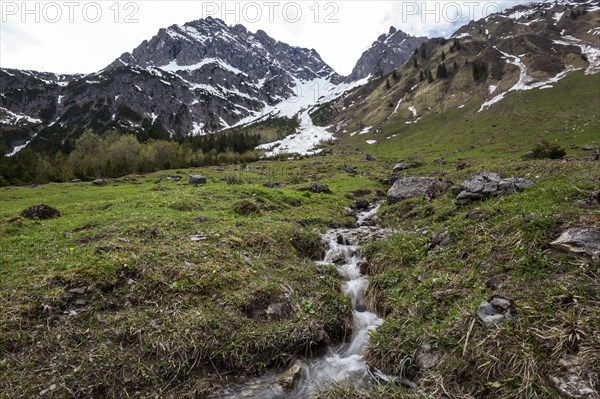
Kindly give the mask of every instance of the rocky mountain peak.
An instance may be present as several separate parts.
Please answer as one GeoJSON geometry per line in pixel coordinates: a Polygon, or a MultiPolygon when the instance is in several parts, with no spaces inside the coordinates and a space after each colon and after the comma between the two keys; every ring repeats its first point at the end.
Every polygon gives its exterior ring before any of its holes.
{"type": "Polygon", "coordinates": [[[426,41],[427,37],[414,37],[392,26],[389,30],[387,34],[380,35],[370,48],[364,52],[358,61],[350,75],[346,79],[347,82],[356,81],[365,78],[371,75],[386,74],[399,67],[408,60],[416,48],[426,41]]]}

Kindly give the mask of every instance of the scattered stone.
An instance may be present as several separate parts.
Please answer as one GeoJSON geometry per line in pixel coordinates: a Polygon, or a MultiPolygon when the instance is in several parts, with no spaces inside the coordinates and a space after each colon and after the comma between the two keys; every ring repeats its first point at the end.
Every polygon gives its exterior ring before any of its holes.
{"type": "Polygon", "coordinates": [[[476,208],[466,214],[466,218],[472,220],[483,220],[488,217],[488,212],[480,208],[476,208]]]}
{"type": "Polygon", "coordinates": [[[434,181],[430,188],[429,188],[425,194],[425,201],[431,201],[446,191],[452,186],[451,182],[444,178],[443,179],[434,181]]]}
{"type": "Polygon", "coordinates": [[[582,358],[576,355],[565,355],[558,360],[556,368],[549,374],[550,379],[560,393],[570,398],[585,399],[594,399],[598,397],[597,392],[593,389],[594,383],[598,378],[598,373],[590,370],[586,370],[584,362],[582,358]]]}
{"type": "Polygon", "coordinates": [[[369,154],[365,154],[363,158],[366,161],[373,162],[377,160],[375,156],[369,154]]]}
{"type": "Polygon", "coordinates": [[[572,228],[562,233],[561,236],[550,244],[553,248],[569,252],[580,254],[585,254],[594,258],[600,257],[600,230],[589,228],[572,228]]]}
{"type": "Polygon", "coordinates": [[[431,250],[449,246],[452,242],[452,238],[450,234],[447,230],[440,230],[434,234],[431,238],[429,242],[428,249],[431,250]]]}
{"type": "Polygon", "coordinates": [[[57,218],[61,216],[60,211],[47,205],[41,204],[40,205],[36,205],[26,209],[21,212],[21,216],[25,218],[32,219],[46,220],[48,219],[57,218]]]}
{"type": "Polygon", "coordinates": [[[391,174],[389,178],[389,184],[392,185],[401,178],[399,176],[395,174],[391,174]]]}
{"type": "Polygon", "coordinates": [[[197,217],[191,220],[194,222],[199,223],[204,223],[208,221],[209,219],[206,217],[200,216],[202,217],[197,217]]]}
{"type": "Polygon", "coordinates": [[[307,187],[299,191],[308,191],[314,193],[332,194],[331,193],[331,191],[326,185],[318,183],[312,183],[307,187]]]}
{"type": "Polygon", "coordinates": [[[600,205],[600,190],[598,190],[593,192],[590,196],[584,199],[575,202],[575,206],[582,208],[592,208],[597,206],[600,205]]]}
{"type": "Polygon", "coordinates": [[[400,172],[404,170],[408,169],[408,167],[402,163],[400,162],[399,161],[394,167],[392,171],[395,173],[400,172]]]}
{"type": "Polygon", "coordinates": [[[83,181],[80,179],[73,179],[69,182],[74,183],[80,183],[83,181]]]}
{"type": "Polygon", "coordinates": [[[352,205],[352,208],[358,211],[364,211],[369,209],[370,207],[370,202],[367,200],[363,199],[359,199],[359,200],[354,201],[352,205]]]}
{"type": "Polygon", "coordinates": [[[480,201],[489,197],[519,192],[525,188],[533,185],[532,182],[519,178],[513,178],[503,179],[499,174],[492,172],[486,172],[476,175],[473,179],[464,181],[461,186],[452,189],[454,193],[460,191],[456,198],[457,205],[466,205],[476,201],[480,201]]]}
{"type": "Polygon", "coordinates": [[[594,145],[585,145],[581,147],[581,149],[587,151],[591,151],[595,150],[600,149],[600,146],[594,145]]]}
{"type": "Polygon", "coordinates": [[[370,263],[367,261],[363,259],[357,265],[359,269],[361,274],[364,276],[370,275],[370,263]]]}
{"type": "Polygon", "coordinates": [[[143,229],[143,233],[148,236],[153,237],[157,237],[159,233],[159,230],[156,228],[149,228],[144,230],[143,229]]]}
{"type": "Polygon", "coordinates": [[[75,302],[76,305],[81,306],[85,306],[88,302],[87,300],[83,299],[77,299],[75,302]]]}
{"type": "Polygon", "coordinates": [[[335,264],[337,265],[346,263],[347,261],[346,255],[342,249],[339,250],[331,256],[331,261],[335,264]]]}
{"type": "Polygon", "coordinates": [[[198,234],[190,236],[190,240],[193,242],[197,242],[204,241],[208,240],[208,236],[200,233],[201,234],[198,234]]]}
{"type": "Polygon", "coordinates": [[[468,163],[467,163],[463,161],[458,161],[460,162],[457,162],[456,170],[459,171],[463,170],[469,167],[468,163]]]}
{"type": "Polygon", "coordinates": [[[196,187],[199,185],[205,185],[207,182],[207,180],[205,176],[199,175],[190,175],[189,178],[189,183],[196,187]]]}
{"type": "Polygon", "coordinates": [[[354,175],[358,174],[357,170],[355,168],[345,165],[342,168],[343,171],[350,174],[354,175]]]}
{"type": "Polygon", "coordinates": [[[266,311],[267,318],[272,321],[275,320],[281,320],[286,319],[290,315],[292,310],[291,305],[289,298],[286,297],[284,301],[282,302],[273,303],[269,305],[266,311]]]}
{"type": "Polygon", "coordinates": [[[497,272],[496,267],[492,262],[484,261],[482,262],[477,267],[477,269],[480,271],[488,273],[495,273],[497,272]]]}
{"type": "Polygon", "coordinates": [[[286,390],[289,391],[293,390],[298,384],[304,376],[304,366],[302,361],[297,360],[292,366],[278,377],[275,382],[286,390]]]}
{"type": "Polygon", "coordinates": [[[417,349],[414,356],[416,364],[420,369],[430,369],[436,366],[438,362],[438,356],[434,352],[431,346],[426,343],[422,343],[417,349]]]}
{"type": "Polygon", "coordinates": [[[422,177],[410,176],[396,181],[387,193],[387,200],[389,204],[393,204],[402,200],[418,196],[425,195],[432,187],[436,181],[436,179],[427,177],[422,177]]]}
{"type": "Polygon", "coordinates": [[[451,289],[447,289],[449,290],[436,291],[432,293],[432,298],[433,298],[438,301],[442,301],[449,300],[453,299],[459,296],[460,294],[457,290],[451,289]]]}
{"type": "Polygon", "coordinates": [[[263,186],[267,188],[276,189],[277,189],[281,187],[281,184],[279,183],[274,183],[268,182],[263,185],[263,186]]]}
{"type": "Polygon", "coordinates": [[[488,301],[484,301],[478,308],[477,315],[482,322],[488,327],[492,327],[512,319],[511,309],[513,306],[509,300],[498,296],[494,296],[488,301]]]}
{"type": "Polygon", "coordinates": [[[438,165],[441,166],[445,165],[446,163],[443,159],[439,158],[436,158],[432,160],[433,163],[438,165]]]}
{"type": "Polygon", "coordinates": [[[486,287],[492,290],[494,290],[498,288],[498,283],[496,278],[494,277],[490,277],[492,278],[488,278],[485,282],[486,287]]]}
{"type": "Polygon", "coordinates": [[[79,287],[73,288],[68,290],[69,293],[73,294],[84,295],[88,288],[87,286],[82,286],[84,287],[79,287]]]}
{"type": "Polygon", "coordinates": [[[589,161],[593,162],[594,161],[600,161],[600,150],[597,150],[590,156],[589,161]]]}
{"type": "Polygon", "coordinates": [[[102,186],[106,185],[106,181],[103,179],[97,179],[93,181],[92,180],[92,184],[98,186],[102,186]]]}

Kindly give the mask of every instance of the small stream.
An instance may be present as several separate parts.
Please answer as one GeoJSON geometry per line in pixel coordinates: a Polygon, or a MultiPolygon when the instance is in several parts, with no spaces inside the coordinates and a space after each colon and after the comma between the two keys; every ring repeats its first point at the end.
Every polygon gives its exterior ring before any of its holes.
{"type": "Polygon", "coordinates": [[[329,249],[320,264],[330,266],[335,264],[340,275],[344,280],[342,291],[351,299],[353,318],[352,338],[348,341],[328,348],[325,355],[296,362],[292,367],[296,367],[295,382],[292,389],[286,389],[276,382],[281,375],[274,373],[268,373],[245,384],[228,388],[215,397],[221,399],[255,398],[266,399],[308,399],[316,390],[326,388],[334,383],[362,388],[367,388],[375,381],[364,359],[364,351],[368,343],[370,331],[377,329],[384,322],[381,318],[367,309],[365,295],[369,279],[361,273],[360,266],[361,258],[359,245],[362,241],[381,235],[382,229],[368,225],[371,217],[378,211],[380,205],[375,205],[370,209],[357,215],[358,227],[349,229],[332,229],[322,236],[329,249]]]}

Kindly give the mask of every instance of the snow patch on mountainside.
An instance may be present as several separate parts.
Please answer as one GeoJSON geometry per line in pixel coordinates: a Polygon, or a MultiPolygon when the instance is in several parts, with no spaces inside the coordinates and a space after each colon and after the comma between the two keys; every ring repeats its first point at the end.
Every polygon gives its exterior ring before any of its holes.
{"type": "Polygon", "coordinates": [[[534,78],[528,75],[527,67],[520,58],[501,51],[494,47],[498,51],[499,51],[508,62],[518,67],[520,71],[519,76],[519,80],[509,89],[505,92],[503,92],[494,97],[483,104],[478,112],[488,109],[492,105],[497,103],[503,99],[509,93],[513,91],[540,89],[546,89],[552,87],[552,84],[557,82],[564,78],[570,72],[576,69],[572,66],[567,66],[564,70],[548,80],[536,82],[534,78]]]}
{"type": "Polygon", "coordinates": [[[206,65],[212,64],[216,64],[223,69],[231,72],[235,74],[241,74],[246,75],[244,72],[238,69],[219,59],[213,58],[206,58],[198,63],[190,65],[179,65],[175,59],[168,64],[160,67],[159,68],[165,71],[171,72],[186,71],[194,71],[199,69],[206,65]]]}
{"type": "Polygon", "coordinates": [[[270,157],[281,154],[289,154],[312,155],[320,153],[322,149],[316,149],[322,142],[326,141],[335,140],[333,134],[327,130],[330,127],[319,127],[314,125],[310,116],[310,108],[300,113],[300,126],[295,134],[288,136],[282,140],[272,143],[261,145],[256,149],[269,150],[266,154],[267,157],[270,157]]]}
{"type": "Polygon", "coordinates": [[[15,113],[5,108],[0,107],[0,125],[4,124],[5,125],[15,125],[22,121],[25,121],[29,123],[38,124],[43,122],[39,119],[28,116],[15,113]]]}
{"type": "Polygon", "coordinates": [[[562,37],[566,40],[554,40],[554,43],[561,45],[568,46],[576,46],[580,47],[582,52],[586,57],[589,65],[585,72],[586,75],[594,74],[600,72],[600,49],[592,46],[586,43],[581,40],[571,36],[566,36],[562,37]]]}
{"type": "Polygon", "coordinates": [[[333,100],[348,91],[359,86],[366,84],[371,76],[355,82],[336,85],[326,78],[321,78],[305,81],[295,79],[294,96],[273,106],[267,106],[262,110],[253,114],[231,127],[243,126],[270,117],[278,117],[295,118],[299,113],[300,125],[297,129],[296,133],[276,142],[261,145],[257,148],[270,151],[265,155],[269,157],[285,153],[307,155],[317,154],[321,151],[316,149],[321,142],[336,139],[326,128],[315,126],[309,114],[317,106],[333,100]]]}

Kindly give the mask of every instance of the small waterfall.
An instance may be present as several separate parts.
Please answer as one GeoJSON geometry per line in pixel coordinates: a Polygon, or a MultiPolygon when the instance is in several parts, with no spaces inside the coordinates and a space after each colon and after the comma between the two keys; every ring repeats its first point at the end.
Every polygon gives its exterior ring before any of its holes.
{"type": "Polygon", "coordinates": [[[352,336],[349,341],[329,348],[324,356],[302,361],[303,378],[292,391],[286,391],[273,381],[278,377],[274,374],[266,375],[241,386],[228,389],[226,394],[216,396],[221,399],[245,398],[268,399],[309,399],[318,388],[326,388],[334,383],[345,384],[366,388],[373,382],[373,378],[364,360],[363,354],[369,339],[369,333],[379,327],[384,322],[377,315],[367,310],[365,294],[369,279],[362,274],[359,265],[361,260],[359,243],[361,239],[371,236],[378,229],[364,225],[367,220],[377,212],[379,205],[375,205],[370,209],[357,215],[358,228],[349,229],[332,229],[322,236],[329,248],[321,264],[329,266],[335,264],[340,275],[344,280],[341,291],[351,299],[353,318],[352,336]]]}

